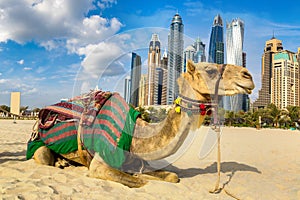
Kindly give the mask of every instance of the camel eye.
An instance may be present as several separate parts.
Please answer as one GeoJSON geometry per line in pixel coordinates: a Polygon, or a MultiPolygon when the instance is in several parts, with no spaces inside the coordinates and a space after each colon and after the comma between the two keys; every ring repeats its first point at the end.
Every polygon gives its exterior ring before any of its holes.
{"type": "Polygon", "coordinates": [[[212,77],[216,76],[218,72],[217,69],[213,68],[210,68],[206,70],[207,74],[211,77],[212,77]]]}

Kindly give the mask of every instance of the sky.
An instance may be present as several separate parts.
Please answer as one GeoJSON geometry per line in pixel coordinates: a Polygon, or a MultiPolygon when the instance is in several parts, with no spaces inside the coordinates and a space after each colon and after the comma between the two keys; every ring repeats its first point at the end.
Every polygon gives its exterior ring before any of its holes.
{"type": "Polygon", "coordinates": [[[152,33],[158,33],[164,51],[167,47],[167,38],[172,18],[177,12],[181,15],[184,26],[185,47],[191,44],[198,36],[206,45],[206,57],[208,50],[210,33],[214,17],[219,13],[223,20],[225,33],[226,23],[237,17],[245,22],[244,50],[247,54],[247,67],[254,77],[256,88],[250,97],[253,102],[258,96],[258,91],[261,86],[261,58],[265,44],[274,34],[276,38],[282,40],[284,49],[296,52],[300,44],[300,26],[299,13],[300,1],[238,0],[185,0],[181,1],[161,0],[144,0],[140,1],[126,0],[4,0],[0,0],[0,105],[10,105],[10,92],[21,91],[21,106],[29,106],[29,108],[39,108],[59,102],[63,98],[69,98],[86,92],[97,87],[103,90],[117,91],[123,94],[124,78],[130,74],[131,51],[142,55],[143,72],[146,73],[147,61],[147,50],[152,33]]]}

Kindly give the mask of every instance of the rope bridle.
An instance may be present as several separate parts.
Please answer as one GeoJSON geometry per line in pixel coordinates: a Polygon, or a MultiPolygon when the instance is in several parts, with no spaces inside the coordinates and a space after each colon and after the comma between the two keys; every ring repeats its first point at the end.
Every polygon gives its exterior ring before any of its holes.
{"type": "Polygon", "coordinates": [[[201,116],[205,115],[209,115],[213,112],[213,126],[216,126],[220,124],[218,116],[218,99],[219,97],[218,92],[219,88],[219,84],[223,76],[224,71],[226,65],[221,65],[221,67],[219,70],[219,76],[216,82],[215,87],[214,96],[213,100],[209,101],[202,101],[190,98],[185,96],[181,94],[179,94],[177,99],[175,101],[175,111],[178,112],[183,111],[187,113],[188,115],[195,114],[199,114],[199,112],[201,116]]]}
{"type": "Polygon", "coordinates": [[[179,97],[175,101],[176,106],[175,109],[176,112],[184,111],[185,112],[190,116],[192,114],[200,114],[199,124],[198,127],[202,124],[204,117],[211,114],[212,111],[213,115],[213,122],[211,126],[211,127],[217,134],[218,149],[217,162],[217,180],[214,189],[208,192],[215,194],[219,193],[223,190],[224,190],[226,194],[236,199],[240,199],[235,196],[222,187],[223,188],[219,187],[220,183],[221,161],[220,137],[220,120],[218,114],[218,104],[219,96],[218,92],[219,88],[219,85],[224,73],[226,65],[224,64],[220,66],[219,72],[219,76],[215,84],[215,86],[214,97],[212,101],[201,101],[189,98],[180,94],[179,97]],[[176,109],[176,107],[181,109],[176,109]]]}

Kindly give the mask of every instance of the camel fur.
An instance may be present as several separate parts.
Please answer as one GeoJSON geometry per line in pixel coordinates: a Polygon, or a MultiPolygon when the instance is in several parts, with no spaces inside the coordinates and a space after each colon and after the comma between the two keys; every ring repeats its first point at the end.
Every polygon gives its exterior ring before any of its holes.
{"type": "MultiPolygon", "coordinates": [[[[176,112],[174,107],[168,114],[165,120],[159,123],[148,123],[139,118],[137,119],[134,131],[128,159],[128,166],[138,166],[137,169],[145,168],[139,172],[143,173],[135,173],[129,170],[115,169],[106,164],[101,157],[97,154],[90,160],[88,160],[89,176],[106,180],[114,181],[130,187],[140,187],[144,185],[150,180],[158,180],[176,183],[179,179],[176,173],[160,170],[156,171],[150,168],[147,169],[147,165],[144,161],[157,160],[165,158],[175,153],[183,143],[189,132],[198,128],[199,114],[188,115],[186,112],[176,112]]],[[[187,67],[187,72],[181,74],[180,78],[178,79],[179,93],[187,98],[203,101],[210,101],[211,97],[214,93],[215,86],[219,76],[220,69],[223,65],[208,63],[200,63],[196,64],[188,60],[187,67]]],[[[254,84],[251,75],[247,69],[240,66],[226,64],[218,90],[218,95],[250,94],[254,88],[254,84]]],[[[53,165],[57,161],[57,157],[47,147],[43,146],[38,149],[33,156],[36,162],[45,165],[53,165]]],[[[59,155],[60,158],[64,158],[78,163],[82,163],[78,152],[73,152],[65,155],[59,155]]],[[[83,150],[85,157],[88,158],[88,154],[83,150]]],[[[61,164],[55,164],[58,166],[61,164]]]]}

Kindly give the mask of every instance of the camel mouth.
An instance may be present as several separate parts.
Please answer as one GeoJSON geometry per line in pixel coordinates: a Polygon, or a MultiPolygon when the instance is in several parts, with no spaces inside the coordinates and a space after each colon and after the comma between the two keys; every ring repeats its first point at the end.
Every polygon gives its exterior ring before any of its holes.
{"type": "Polygon", "coordinates": [[[237,88],[238,86],[237,90],[243,93],[247,94],[251,94],[253,89],[254,89],[254,86],[250,85],[252,86],[246,86],[238,84],[237,83],[237,88]]]}
{"type": "Polygon", "coordinates": [[[253,89],[255,88],[250,86],[251,87],[249,87],[237,84],[235,85],[237,86],[233,89],[225,89],[225,95],[232,96],[230,95],[241,94],[251,94],[253,89]]]}

